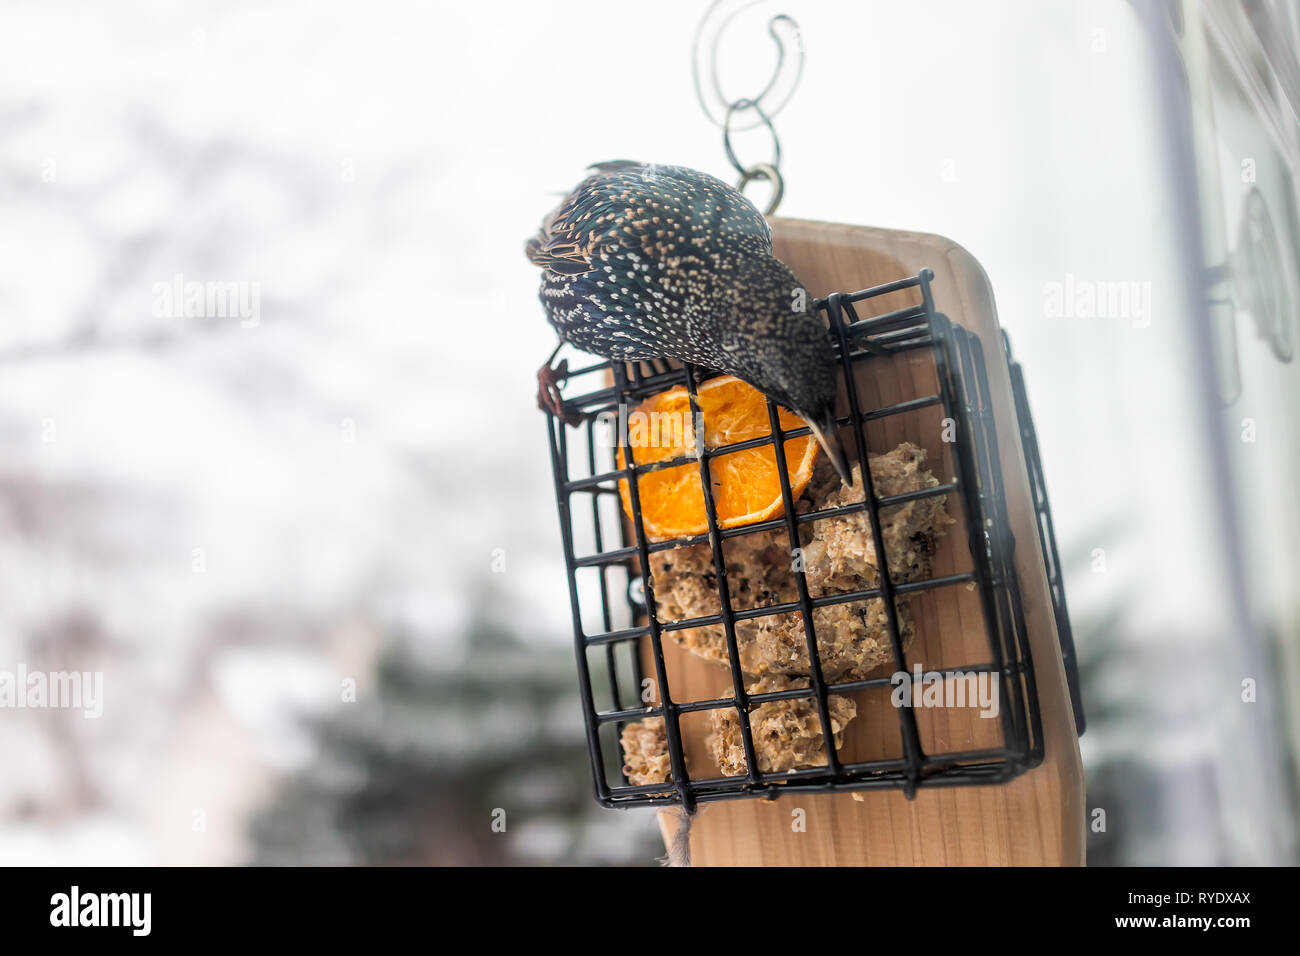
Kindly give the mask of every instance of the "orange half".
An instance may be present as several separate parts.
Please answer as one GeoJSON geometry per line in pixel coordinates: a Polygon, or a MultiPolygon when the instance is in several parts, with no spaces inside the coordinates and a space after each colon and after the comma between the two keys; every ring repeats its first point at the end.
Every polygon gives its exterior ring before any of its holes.
{"type": "MultiPolygon", "coordinates": [[[[742,526],[782,515],[784,508],[773,444],[727,454],[709,461],[716,515],[720,528],[742,526]]],[[[705,533],[708,527],[698,461],[639,475],[638,489],[644,529],[648,537],[659,540],[705,533]]],[[[645,400],[628,418],[622,439],[631,446],[638,466],[695,453],[695,431],[687,388],[679,386],[645,400]]],[[[698,402],[704,425],[706,449],[771,436],[766,396],[733,376],[712,378],[697,388],[698,402]]],[[[811,478],[818,447],[815,437],[808,435],[783,442],[792,495],[797,499],[811,478]]],[[[807,426],[799,416],[779,407],[779,423],[785,431],[807,426]]],[[[632,512],[627,479],[621,479],[618,486],[629,519],[632,512]]],[[[617,457],[619,469],[625,467],[625,450],[620,444],[617,457]]]]}

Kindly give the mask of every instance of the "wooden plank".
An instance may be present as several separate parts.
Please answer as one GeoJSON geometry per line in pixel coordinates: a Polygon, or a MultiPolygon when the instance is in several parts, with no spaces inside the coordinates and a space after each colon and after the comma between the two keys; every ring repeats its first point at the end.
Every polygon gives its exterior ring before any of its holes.
{"type": "MultiPolygon", "coordinates": [[[[991,289],[980,264],[962,248],[939,236],[862,227],[774,219],[775,253],[792,268],[814,297],[878,285],[931,268],[936,308],[981,339],[985,353],[1008,508],[1043,721],[1045,757],[1043,765],[1005,785],[922,789],[911,802],[899,791],[871,791],[859,795],[787,795],[774,800],[738,800],[707,805],[693,818],[689,841],[692,865],[1082,865],[1085,845],[1083,775],[1010,386],[991,289]],[[795,810],[803,810],[804,831],[794,830],[795,810]]],[[[918,631],[908,659],[927,668],[972,665],[990,661],[978,594],[963,586],[928,591],[912,601],[918,631]]],[[[897,714],[885,690],[857,694],[858,717],[849,727],[841,754],[846,761],[902,756],[897,714]]],[[[929,352],[920,350],[870,364],[873,374],[859,385],[865,407],[938,392],[938,384],[929,352]]],[[[928,450],[928,466],[944,481],[956,474],[949,444],[942,442],[939,407],[867,425],[868,448],[883,453],[906,439],[928,450]]],[[[999,745],[1000,721],[983,719],[972,709],[923,709],[916,712],[923,748],[930,753],[999,745]]],[[[726,667],[699,660],[665,639],[669,686],[677,702],[716,697],[731,686],[726,667]]],[[[689,762],[697,775],[714,775],[717,769],[706,749],[708,714],[690,714],[681,722],[689,762]]],[[[943,540],[934,561],[936,577],[971,567],[965,533],[958,524],[943,540]]],[[[871,303],[872,314],[918,301],[915,289],[871,303]]],[[[666,842],[671,845],[681,821],[679,812],[659,815],[666,842]]],[[[949,513],[961,522],[958,502],[949,499],[949,513]]]]}

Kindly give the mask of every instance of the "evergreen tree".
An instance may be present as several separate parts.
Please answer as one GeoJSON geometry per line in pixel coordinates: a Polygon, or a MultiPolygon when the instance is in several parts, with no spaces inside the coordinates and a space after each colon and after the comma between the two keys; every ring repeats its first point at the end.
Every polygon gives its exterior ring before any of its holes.
{"type": "Polygon", "coordinates": [[[273,803],[252,822],[255,864],[382,865],[564,863],[651,863],[664,852],[651,814],[601,809],[593,800],[572,652],[552,644],[526,643],[500,625],[480,615],[454,659],[428,660],[430,651],[405,636],[391,639],[378,658],[373,689],[359,692],[357,701],[309,721],[319,751],[312,765],[283,784],[273,803]]]}

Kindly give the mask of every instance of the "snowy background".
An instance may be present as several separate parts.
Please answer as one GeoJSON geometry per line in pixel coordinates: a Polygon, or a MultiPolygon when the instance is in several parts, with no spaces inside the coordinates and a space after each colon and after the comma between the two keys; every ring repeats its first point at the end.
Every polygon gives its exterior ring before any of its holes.
{"type": "MultiPolygon", "coordinates": [[[[689,53],[704,3],[424,4],[229,2],[99,4],[53,0],[0,6],[0,613],[0,665],[103,670],[105,716],[0,710],[0,862],[181,864],[280,861],[649,860],[656,834],[651,815],[597,812],[589,799],[576,702],[569,708],[569,607],[534,372],[553,344],[521,244],[587,163],[622,156],[691,165],[729,178],[718,131],[697,108],[689,53]],[[542,722],[561,756],[536,771],[523,827],[506,843],[448,844],[459,820],[487,831],[494,790],[468,792],[500,769],[471,756],[476,728],[503,725],[504,701],[457,696],[484,669],[553,687],[542,722]],[[175,278],[256,284],[260,321],[155,315],[155,286],[175,278]],[[378,789],[377,805],[422,831],[377,832],[360,796],[378,789]],[[377,692],[401,695],[403,673],[423,679],[400,707],[374,707],[377,692]],[[362,753],[331,777],[329,754],[362,753]],[[341,702],[340,686],[355,680],[359,703],[341,702]]],[[[1142,840],[1097,848],[1108,862],[1268,860],[1277,831],[1249,821],[1252,806],[1205,775],[1230,745],[1200,701],[1234,632],[1222,594],[1186,583],[1212,579],[1223,559],[1214,540],[1185,517],[1208,510],[1210,489],[1196,477],[1210,442],[1195,429],[1183,286],[1169,233],[1173,204],[1148,56],[1135,13],[1126,3],[809,3],[762,4],[723,43],[723,75],[738,95],[760,86],[772,64],[763,18],[784,10],[800,21],[808,57],[801,87],[780,117],[788,215],[943,233],[965,245],[983,262],[1028,378],[1082,642],[1112,638],[1152,653],[1174,645],[1191,687],[1167,709],[1096,720],[1083,745],[1091,769],[1146,763],[1152,740],[1171,738],[1148,793],[1106,796],[1142,840]],[[1043,288],[1068,276],[1152,283],[1153,323],[1046,317],[1043,288]],[[1196,780],[1194,803],[1166,813],[1152,801],[1177,799],[1196,780]],[[1091,571],[1093,549],[1106,549],[1109,573],[1091,571]]],[[[1098,700],[1141,698],[1135,678],[1099,667],[1098,700]]],[[[741,155],[766,155],[762,137],[744,137],[741,155]]]]}

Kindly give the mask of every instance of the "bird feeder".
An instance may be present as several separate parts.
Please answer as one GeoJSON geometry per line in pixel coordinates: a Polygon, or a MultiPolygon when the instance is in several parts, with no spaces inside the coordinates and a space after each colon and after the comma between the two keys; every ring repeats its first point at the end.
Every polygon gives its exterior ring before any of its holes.
{"type": "MultiPolygon", "coordinates": [[[[737,447],[704,448],[679,462],[699,469],[708,531],[665,541],[647,535],[636,489],[650,468],[619,454],[608,423],[658,393],[683,385],[696,403],[702,369],[598,362],[568,373],[565,404],[583,417],[576,429],[548,415],[548,433],[569,587],[581,696],[596,799],[605,807],[681,808],[660,818],[667,838],[685,844],[694,863],[1082,863],[1082,780],[1076,736],[1084,729],[1070,627],[1038,449],[1021,375],[997,322],[987,278],[968,252],[936,236],[774,219],[774,250],[814,295],[836,346],[842,375],[838,422],[846,453],[863,480],[860,500],[825,507],[801,505],[783,454],[775,454],[783,506],[775,518],[724,528],[711,495],[710,467],[737,447]],[[807,568],[791,562],[784,597],[761,605],[738,599],[730,555],[748,536],[767,535],[798,555],[822,522],[862,534],[862,552],[874,556],[876,579],[855,591],[815,589],[807,568]],[[679,620],[664,614],[654,571],[681,548],[710,563],[718,601],[711,613],[679,620]],[[887,660],[870,672],[837,672],[827,650],[837,638],[825,630],[834,609],[874,603],[887,660]],[[890,515],[926,500],[939,502],[951,523],[914,574],[891,568],[890,515]],[[797,622],[804,673],[797,679],[753,683],[745,635],[778,620],[797,622]],[[880,493],[873,458],[899,447],[919,449],[934,480],[903,493],[880,493]],[[649,783],[628,779],[628,740],[643,730],[656,741],[664,771],[649,783]],[[792,728],[811,728],[812,756],[773,763],[764,753],[792,728]],[[686,649],[683,634],[714,633],[721,660],[706,660],[686,649]],[[733,761],[719,759],[719,726],[728,732],[733,761]],[[962,688],[990,692],[982,700],[954,702],[962,688]]],[[[744,447],[796,440],[809,430],[785,427],[769,402],[772,433],[744,447]]]]}

